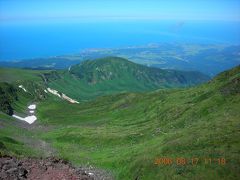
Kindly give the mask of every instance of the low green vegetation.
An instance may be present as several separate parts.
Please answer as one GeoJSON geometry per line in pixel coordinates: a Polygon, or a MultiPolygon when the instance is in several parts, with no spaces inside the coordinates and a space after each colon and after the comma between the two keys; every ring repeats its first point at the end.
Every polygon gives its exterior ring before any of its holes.
{"type": "Polygon", "coordinates": [[[46,74],[46,79],[50,87],[66,94],[71,97],[80,101],[82,101],[97,98],[95,97],[112,94],[116,94],[122,92],[144,92],[159,89],[182,87],[187,87],[201,83],[205,82],[209,79],[208,76],[202,74],[197,72],[188,72],[172,70],[164,70],[156,68],[152,68],[137,64],[134,63],[122,58],[114,57],[107,57],[107,58],[85,61],[80,64],[73,66],[66,71],[56,74],[57,73],[46,74]]]}
{"type": "MultiPolygon", "coordinates": [[[[59,156],[70,161],[76,165],[91,165],[108,170],[119,180],[138,179],[148,180],[154,179],[239,179],[240,166],[240,144],[239,140],[240,130],[240,99],[239,92],[240,66],[221,74],[207,83],[195,87],[174,89],[161,89],[150,92],[129,92],[115,93],[102,96],[87,102],[80,102],[80,104],[72,104],[50,95],[46,95],[44,99],[35,99],[38,103],[37,111],[38,125],[48,128],[42,130],[26,131],[22,132],[20,127],[6,124],[15,121],[4,114],[0,114],[1,125],[0,142],[1,152],[29,156],[39,155],[34,151],[30,149],[17,137],[25,133],[26,137],[34,136],[51,144],[57,151],[59,156]],[[160,163],[159,158],[168,158],[173,162],[168,164],[160,163]],[[185,158],[186,164],[178,162],[179,158],[185,158]]],[[[32,96],[25,92],[21,92],[20,100],[13,106],[19,111],[24,111],[24,106],[32,96]]],[[[45,79],[45,83],[38,81],[34,82],[44,90],[46,83],[57,89],[56,81],[61,82],[56,74],[45,79]],[[55,80],[50,79],[54,76],[55,80]]],[[[82,78],[81,74],[76,74],[73,66],[72,74],[63,73],[65,78],[65,85],[77,78],[82,78]]],[[[86,83],[98,81],[102,82],[102,77],[97,74],[91,76],[90,81],[84,77],[86,83]]],[[[70,86],[63,86],[69,92],[75,89],[70,86]]]]}
{"type": "Polygon", "coordinates": [[[20,83],[24,81],[30,81],[37,82],[41,82],[42,80],[41,74],[46,73],[51,71],[47,70],[28,70],[24,69],[8,68],[0,68],[0,82],[16,83],[20,83]]]}
{"type": "Polygon", "coordinates": [[[36,149],[31,148],[31,147],[24,143],[24,139],[31,139],[34,134],[34,133],[30,131],[26,128],[19,126],[15,119],[1,112],[0,113],[0,155],[10,155],[20,157],[31,157],[36,156],[34,157],[40,156],[41,153],[36,149]]]}
{"type": "Polygon", "coordinates": [[[239,110],[240,104],[239,88],[240,68],[238,67],[230,71],[223,73],[209,83],[196,87],[186,89],[160,90],[150,93],[143,93],[139,94],[131,93],[125,93],[111,96],[101,97],[93,101],[76,105],[51,101],[46,101],[40,104],[38,114],[42,124],[56,127],[47,133],[43,134],[41,137],[52,143],[59,152],[61,157],[67,159],[76,164],[89,164],[110,170],[117,179],[134,179],[138,178],[147,180],[152,179],[239,179],[239,166],[240,158],[239,153],[240,147],[239,136],[240,114],[239,110]],[[169,158],[173,160],[173,163],[169,165],[163,164],[156,165],[155,161],[160,158],[169,158]],[[177,164],[177,158],[183,158],[187,160],[187,164],[177,164]],[[198,163],[193,165],[192,158],[199,158],[198,163]]]}
{"type": "Polygon", "coordinates": [[[12,117],[7,115],[11,115],[14,113],[20,114],[24,118],[27,114],[27,108],[30,102],[40,102],[44,100],[48,96],[44,92],[45,85],[42,79],[41,74],[49,71],[38,71],[18,69],[9,69],[1,68],[0,71],[0,154],[4,155],[25,156],[39,156],[44,153],[39,151],[37,148],[34,148],[25,142],[32,140],[36,135],[36,131],[32,131],[28,129],[26,124],[21,125],[21,123],[12,117]],[[18,87],[21,85],[22,88],[18,87]]]}

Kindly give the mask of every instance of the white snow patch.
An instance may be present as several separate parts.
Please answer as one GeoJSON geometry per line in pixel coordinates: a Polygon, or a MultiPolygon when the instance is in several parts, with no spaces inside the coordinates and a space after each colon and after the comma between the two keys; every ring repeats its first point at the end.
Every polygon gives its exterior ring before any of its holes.
{"type": "Polygon", "coordinates": [[[58,92],[58,91],[53,89],[47,88],[48,92],[52,93],[52,94],[57,96],[61,98],[61,96],[58,92]]]}
{"type": "Polygon", "coordinates": [[[20,120],[28,122],[30,124],[31,124],[37,120],[37,117],[33,115],[29,116],[28,116],[24,118],[21,117],[16,115],[12,115],[12,117],[14,117],[20,120]]]}
{"type": "Polygon", "coordinates": [[[90,172],[89,171],[88,175],[93,176],[94,174],[90,172]]]}
{"type": "Polygon", "coordinates": [[[24,85],[19,85],[18,87],[22,89],[26,92],[28,91],[22,86],[24,85]]]}
{"type": "Polygon", "coordinates": [[[36,104],[32,104],[28,106],[29,111],[31,114],[31,115],[24,117],[24,118],[14,114],[11,116],[13,117],[26,122],[30,124],[31,124],[37,120],[37,117],[32,113],[36,112],[34,111],[36,108],[36,104]]]}
{"type": "Polygon", "coordinates": [[[58,97],[68,101],[71,103],[79,103],[79,102],[69,97],[62,93],[62,95],[59,94],[58,91],[50,88],[47,88],[48,92],[52,93],[54,95],[58,96],[58,97]]]}
{"type": "Polygon", "coordinates": [[[36,110],[36,105],[34,104],[30,105],[29,104],[28,109],[34,110],[35,108],[36,110]]]}
{"type": "Polygon", "coordinates": [[[72,99],[64,94],[62,94],[62,98],[72,103],[79,103],[79,102],[73,99],[72,99]]]}

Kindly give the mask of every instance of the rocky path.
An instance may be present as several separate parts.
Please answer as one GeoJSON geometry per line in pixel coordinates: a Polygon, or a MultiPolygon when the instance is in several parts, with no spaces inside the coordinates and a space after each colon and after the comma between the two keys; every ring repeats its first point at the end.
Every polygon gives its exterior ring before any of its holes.
{"type": "Polygon", "coordinates": [[[70,164],[67,162],[63,160],[54,158],[38,159],[34,159],[28,158],[20,160],[10,157],[1,157],[0,160],[0,179],[9,180],[18,179],[23,180],[27,179],[32,180],[64,180],[62,179],[69,180],[94,180],[94,178],[89,174],[80,168],[75,168],[70,164]]]}
{"type": "Polygon", "coordinates": [[[92,167],[75,167],[71,165],[71,164],[64,160],[52,157],[44,158],[25,158],[20,160],[16,158],[8,156],[2,156],[0,159],[0,180],[27,180],[25,179],[32,180],[113,180],[112,176],[104,171],[103,170],[95,169],[92,167]]]}

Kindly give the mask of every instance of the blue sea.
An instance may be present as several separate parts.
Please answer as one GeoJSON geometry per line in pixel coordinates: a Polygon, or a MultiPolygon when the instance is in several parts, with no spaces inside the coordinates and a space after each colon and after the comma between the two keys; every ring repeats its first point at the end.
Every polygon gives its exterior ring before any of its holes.
{"type": "Polygon", "coordinates": [[[221,44],[225,43],[232,44],[240,44],[240,22],[206,21],[156,21],[134,21],[98,22],[58,22],[38,23],[34,22],[16,23],[0,22],[0,60],[15,60],[28,58],[43,57],[68,54],[73,54],[78,53],[82,50],[90,48],[110,48],[123,47],[137,45],[142,45],[150,43],[181,42],[188,43],[208,43],[221,44]]]}

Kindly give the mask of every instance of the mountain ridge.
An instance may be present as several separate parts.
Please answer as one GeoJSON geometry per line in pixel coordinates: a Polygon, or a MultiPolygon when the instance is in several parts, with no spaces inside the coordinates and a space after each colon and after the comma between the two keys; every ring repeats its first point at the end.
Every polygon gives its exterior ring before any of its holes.
{"type": "Polygon", "coordinates": [[[85,99],[93,98],[97,96],[110,94],[113,93],[118,93],[124,91],[137,92],[141,92],[153,90],[160,88],[187,87],[205,82],[210,79],[208,76],[198,72],[191,71],[187,72],[174,70],[165,70],[146,66],[134,63],[123,58],[117,57],[107,57],[94,60],[84,61],[80,64],[71,66],[68,70],[66,70],[62,73],[58,73],[58,78],[54,75],[45,74],[48,79],[48,84],[50,87],[66,94],[70,94],[81,101],[81,96],[85,99]],[[72,91],[70,91],[63,87],[66,87],[72,89],[72,91]],[[82,96],[81,93],[86,94],[82,96]]]}

